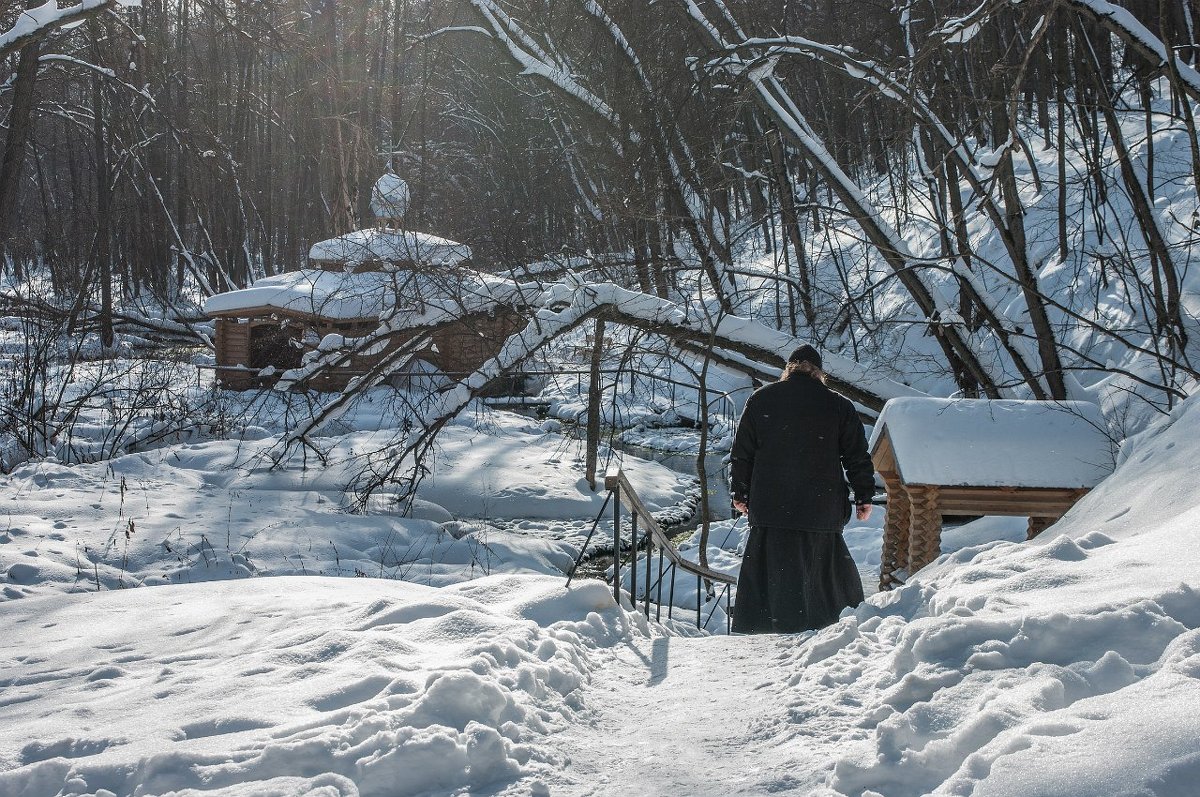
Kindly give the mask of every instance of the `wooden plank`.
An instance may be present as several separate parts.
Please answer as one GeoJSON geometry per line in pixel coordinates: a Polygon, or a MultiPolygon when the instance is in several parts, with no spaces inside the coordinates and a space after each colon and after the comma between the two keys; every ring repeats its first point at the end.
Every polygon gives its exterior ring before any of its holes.
{"type": "MultiPolygon", "coordinates": [[[[1080,497],[1069,493],[1039,494],[1028,494],[978,493],[976,494],[953,494],[946,496],[945,500],[957,502],[984,501],[1000,503],[1020,503],[1039,504],[1061,502],[1074,502],[1080,497]]],[[[914,488],[908,487],[910,491],[914,488]]]]}
{"type": "Polygon", "coordinates": [[[890,439],[885,427],[876,441],[874,449],[871,452],[872,461],[876,470],[881,472],[886,471],[895,473],[897,469],[896,460],[890,439]]]}
{"type": "Polygon", "coordinates": [[[1041,516],[1045,517],[1061,515],[1071,508],[1070,505],[1047,505],[1036,507],[1017,507],[1009,505],[994,505],[974,504],[954,507],[939,506],[938,510],[941,515],[978,516],[990,515],[995,516],[1041,516]]]}
{"type": "Polygon", "coordinates": [[[1001,486],[982,487],[977,486],[940,485],[910,484],[905,483],[905,487],[937,487],[941,495],[995,496],[999,495],[1042,496],[1058,495],[1069,496],[1081,496],[1089,491],[1088,488],[1062,487],[1044,488],[1001,486]]]}
{"type": "Polygon", "coordinates": [[[962,500],[958,501],[944,501],[939,504],[944,511],[965,510],[969,512],[977,508],[988,507],[1005,508],[1010,509],[1019,514],[1021,509],[1036,510],[1055,507],[1071,507],[1075,502],[1067,500],[1041,501],[1014,501],[992,500],[962,500]]]}
{"type": "Polygon", "coordinates": [[[1012,495],[998,494],[957,494],[943,497],[943,501],[961,504],[974,501],[1017,505],[1018,504],[1041,505],[1052,503],[1075,502],[1080,496],[1068,494],[1028,495],[1016,494],[1012,495]]]}
{"type": "Polygon", "coordinates": [[[236,321],[227,319],[218,319],[216,325],[216,356],[217,364],[224,366],[244,365],[248,362],[249,346],[249,326],[236,321]]]}
{"type": "Polygon", "coordinates": [[[1032,513],[1043,513],[1051,511],[1064,511],[1074,505],[1070,502],[1018,503],[994,502],[947,502],[939,504],[939,511],[943,514],[1011,514],[1016,515],[1032,513]]]}

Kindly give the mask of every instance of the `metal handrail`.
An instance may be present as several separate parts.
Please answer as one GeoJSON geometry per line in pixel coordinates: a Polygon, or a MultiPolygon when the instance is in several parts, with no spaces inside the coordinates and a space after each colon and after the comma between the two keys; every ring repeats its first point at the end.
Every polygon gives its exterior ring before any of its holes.
{"type": "Polygon", "coordinates": [[[621,536],[621,508],[622,496],[627,501],[631,524],[630,581],[630,600],[636,609],[638,595],[637,560],[639,545],[639,520],[644,529],[641,542],[646,548],[644,610],[647,620],[650,616],[651,593],[657,586],[656,620],[661,620],[663,579],[670,574],[670,595],[667,602],[669,619],[673,618],[675,576],[678,569],[695,575],[697,579],[697,597],[696,622],[698,628],[705,629],[723,598],[728,632],[731,600],[731,588],[738,580],[734,577],[685,559],[674,545],[642,501],[621,468],[612,468],[606,473],[604,483],[613,501],[613,536],[614,548],[613,585],[614,597],[620,604],[622,555],[621,536]],[[702,594],[717,598],[706,619],[702,620],[702,594]],[[651,569],[652,551],[658,547],[658,579],[651,585],[651,569]],[[724,585],[719,596],[702,588],[704,580],[724,585]],[[664,568],[664,559],[671,563],[664,568]]]}

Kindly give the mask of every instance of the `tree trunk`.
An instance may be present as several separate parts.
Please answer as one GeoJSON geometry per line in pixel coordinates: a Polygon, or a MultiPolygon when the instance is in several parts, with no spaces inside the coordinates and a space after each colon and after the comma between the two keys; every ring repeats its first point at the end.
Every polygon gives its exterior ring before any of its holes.
{"type": "MultiPolygon", "coordinates": [[[[787,165],[786,154],[781,138],[777,130],[771,129],[766,131],[780,204],[781,221],[796,258],[797,276],[800,285],[801,303],[806,324],[810,330],[815,330],[816,326],[815,309],[812,296],[811,282],[804,253],[805,243],[801,234],[799,217],[793,185],[787,165]]],[[[785,260],[785,272],[790,273],[785,260]]],[[[790,308],[793,318],[795,307],[790,308]]]]}
{"type": "MultiPolygon", "coordinates": [[[[8,128],[0,168],[0,270],[2,265],[16,216],[17,206],[27,145],[32,127],[35,90],[41,46],[38,39],[20,49],[17,69],[14,80],[12,102],[8,118],[8,128]]],[[[41,5],[40,0],[26,0],[26,8],[31,9],[41,5]]]]}
{"type": "Polygon", "coordinates": [[[1099,61],[1093,58],[1092,64],[1098,68],[1090,71],[1097,94],[1097,101],[1105,119],[1129,199],[1151,256],[1151,274],[1153,282],[1155,311],[1158,316],[1156,323],[1160,332],[1167,332],[1181,353],[1187,342],[1186,328],[1182,320],[1179,276],[1165,239],[1160,229],[1153,206],[1153,198],[1147,194],[1146,188],[1134,170],[1123,134],[1111,100],[1101,80],[1099,61]]]}
{"type": "Polygon", "coordinates": [[[697,421],[700,428],[699,448],[695,464],[701,492],[700,513],[699,563],[704,568],[710,567],[707,553],[711,521],[711,509],[709,497],[709,482],[706,463],[709,426],[708,421],[707,376],[711,359],[710,353],[715,342],[715,333],[709,339],[706,354],[698,381],[697,391],[697,421]]]}
{"type": "Polygon", "coordinates": [[[104,118],[105,114],[102,78],[96,75],[92,80],[93,98],[93,137],[96,180],[96,230],[95,257],[101,297],[99,318],[101,341],[105,349],[111,348],[114,342],[112,315],[111,199],[110,171],[104,118]]]}
{"type": "Polygon", "coordinates": [[[593,492],[597,489],[597,466],[600,431],[601,375],[600,371],[602,360],[605,323],[603,319],[597,319],[595,323],[593,344],[591,356],[586,429],[586,478],[593,492]]]}

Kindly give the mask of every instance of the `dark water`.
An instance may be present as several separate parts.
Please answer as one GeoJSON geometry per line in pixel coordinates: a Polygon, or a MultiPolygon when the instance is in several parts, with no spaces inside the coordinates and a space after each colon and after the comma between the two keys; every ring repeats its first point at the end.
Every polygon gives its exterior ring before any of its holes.
{"type": "MultiPolygon", "coordinates": [[[[731,509],[729,491],[729,470],[724,461],[726,454],[708,454],[705,458],[705,468],[707,472],[710,516],[711,520],[724,520],[731,518],[731,509]]],[[[659,451],[645,446],[613,442],[613,448],[647,460],[658,462],[673,470],[693,477],[697,475],[695,454],[659,451]]],[[[681,528],[693,528],[699,524],[699,509],[689,523],[682,524],[681,528]]]]}

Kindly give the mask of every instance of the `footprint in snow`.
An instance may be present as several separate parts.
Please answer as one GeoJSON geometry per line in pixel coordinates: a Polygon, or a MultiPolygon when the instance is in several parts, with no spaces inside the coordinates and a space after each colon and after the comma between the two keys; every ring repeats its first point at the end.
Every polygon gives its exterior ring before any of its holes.
{"type": "Polygon", "coordinates": [[[272,724],[262,721],[249,718],[217,718],[188,724],[181,727],[180,731],[185,739],[195,739],[269,728],[272,724]]]}
{"type": "Polygon", "coordinates": [[[108,748],[114,741],[107,739],[83,739],[67,738],[52,742],[46,742],[36,741],[26,744],[20,753],[21,764],[26,765],[54,758],[77,758],[99,754],[108,748]]]}
{"type": "Polygon", "coordinates": [[[86,680],[96,684],[97,686],[108,685],[106,682],[128,674],[127,671],[119,667],[109,665],[96,669],[87,676],[86,680]]]}

